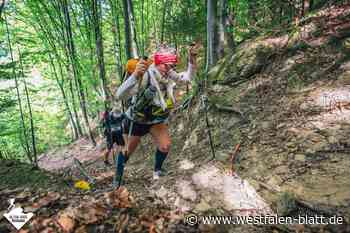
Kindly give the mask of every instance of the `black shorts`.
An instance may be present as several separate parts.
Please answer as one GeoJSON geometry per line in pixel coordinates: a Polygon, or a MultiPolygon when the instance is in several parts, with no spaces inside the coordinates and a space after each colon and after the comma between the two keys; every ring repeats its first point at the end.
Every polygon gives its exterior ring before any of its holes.
{"type": "MultiPolygon", "coordinates": [[[[131,135],[132,136],[143,136],[150,132],[151,127],[156,124],[142,124],[135,122],[133,122],[132,130],[131,135]]],[[[124,134],[130,135],[129,134],[129,128],[131,124],[131,120],[127,119],[124,119],[123,126],[124,134]]]]}
{"type": "Polygon", "coordinates": [[[108,132],[106,136],[107,146],[108,150],[111,150],[113,147],[114,143],[118,144],[116,145],[124,146],[125,144],[122,133],[121,131],[111,131],[109,134],[108,132]]]}

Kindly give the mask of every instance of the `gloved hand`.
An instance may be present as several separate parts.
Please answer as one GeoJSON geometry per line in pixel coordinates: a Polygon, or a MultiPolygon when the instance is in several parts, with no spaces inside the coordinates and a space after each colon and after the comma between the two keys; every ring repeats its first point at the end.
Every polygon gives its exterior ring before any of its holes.
{"type": "Polygon", "coordinates": [[[138,78],[142,78],[147,69],[148,65],[146,60],[141,59],[137,64],[134,72],[133,75],[138,78]]]}

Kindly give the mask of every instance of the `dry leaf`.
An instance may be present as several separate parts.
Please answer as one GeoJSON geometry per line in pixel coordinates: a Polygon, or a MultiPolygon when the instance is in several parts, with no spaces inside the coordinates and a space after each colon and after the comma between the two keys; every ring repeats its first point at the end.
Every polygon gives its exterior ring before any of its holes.
{"type": "Polygon", "coordinates": [[[113,177],[115,172],[113,171],[107,171],[109,172],[105,172],[100,174],[96,177],[96,181],[99,182],[103,181],[103,180],[112,178],[113,177]]]}
{"type": "Polygon", "coordinates": [[[75,232],[76,233],[87,233],[87,231],[86,226],[82,226],[78,228],[75,232]]]}
{"type": "Polygon", "coordinates": [[[54,229],[50,227],[48,227],[43,230],[39,232],[41,233],[54,233],[58,232],[54,229]]]}
{"type": "Polygon", "coordinates": [[[108,204],[113,207],[118,208],[130,208],[134,202],[134,200],[128,191],[125,187],[121,187],[111,192],[105,194],[105,196],[107,203],[108,204]]]}
{"type": "Polygon", "coordinates": [[[57,219],[57,222],[59,225],[64,231],[65,232],[69,233],[73,232],[75,224],[75,220],[68,216],[69,215],[64,214],[60,214],[57,219]]]}
{"type": "Polygon", "coordinates": [[[32,208],[36,210],[49,205],[49,204],[53,204],[51,203],[55,202],[60,199],[60,194],[55,192],[50,192],[43,198],[42,198],[37,202],[32,205],[32,208]]]}
{"type": "Polygon", "coordinates": [[[92,203],[94,204],[86,205],[82,204],[82,205],[75,209],[76,213],[76,217],[84,224],[90,224],[98,222],[104,219],[108,216],[107,213],[107,209],[102,206],[101,204],[97,203],[92,203]]]}
{"type": "Polygon", "coordinates": [[[53,222],[51,218],[47,218],[37,217],[30,223],[31,228],[33,231],[34,232],[42,232],[44,227],[47,227],[49,225],[53,225],[53,222]]]}
{"type": "Polygon", "coordinates": [[[149,233],[157,233],[155,225],[154,226],[153,222],[149,228],[149,233]]]}
{"type": "Polygon", "coordinates": [[[29,233],[29,230],[26,230],[22,229],[17,232],[19,233],[29,233]]]}
{"type": "Polygon", "coordinates": [[[27,199],[32,196],[32,193],[26,190],[26,191],[21,192],[20,194],[16,195],[16,197],[15,197],[17,201],[19,201],[27,199]]]}

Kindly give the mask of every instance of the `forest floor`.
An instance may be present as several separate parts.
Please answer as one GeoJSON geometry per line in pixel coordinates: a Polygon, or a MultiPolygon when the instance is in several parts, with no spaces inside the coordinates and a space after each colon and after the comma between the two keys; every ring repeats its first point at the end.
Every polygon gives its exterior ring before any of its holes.
{"type": "Polygon", "coordinates": [[[103,144],[100,138],[98,147],[92,148],[84,138],[67,147],[57,150],[42,156],[39,165],[51,172],[29,170],[27,166],[7,161],[1,164],[1,174],[7,179],[1,179],[0,192],[0,232],[16,232],[3,216],[10,198],[16,198],[16,203],[27,212],[34,212],[34,219],[20,232],[137,232],[157,233],[162,232],[233,232],[263,233],[302,232],[350,232],[350,170],[350,142],[348,136],[350,132],[350,25],[348,21],[350,14],[350,6],[326,9],[304,20],[300,25],[274,35],[269,35],[240,44],[234,55],[223,60],[224,68],[214,68],[210,74],[209,99],[210,109],[208,113],[217,156],[212,161],[206,124],[197,97],[193,101],[189,110],[172,116],[170,131],[172,138],[172,147],[165,165],[167,175],[155,183],[152,179],[152,174],[154,147],[148,135],[127,164],[125,174],[125,185],[116,191],[111,187],[115,167],[104,166],[102,155],[103,144]],[[344,221],[342,225],[264,225],[186,224],[184,220],[188,214],[241,216],[248,215],[277,214],[281,216],[296,216],[302,214],[331,216],[335,215],[343,217],[344,221]],[[96,184],[86,191],[74,188],[74,182],[84,178],[73,164],[73,157],[78,158],[91,176],[96,179],[96,184]],[[240,145],[239,153],[234,153],[236,145],[240,145]]]}

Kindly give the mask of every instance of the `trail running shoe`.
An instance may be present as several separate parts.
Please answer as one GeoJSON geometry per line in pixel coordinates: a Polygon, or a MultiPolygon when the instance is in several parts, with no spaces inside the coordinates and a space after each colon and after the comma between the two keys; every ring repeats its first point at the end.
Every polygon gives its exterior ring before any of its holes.
{"type": "Polygon", "coordinates": [[[153,174],[153,180],[159,180],[159,179],[161,175],[161,170],[157,170],[159,171],[154,171],[153,174]]]}
{"type": "Polygon", "coordinates": [[[112,164],[107,160],[104,161],[105,166],[112,166],[112,164]]]}

